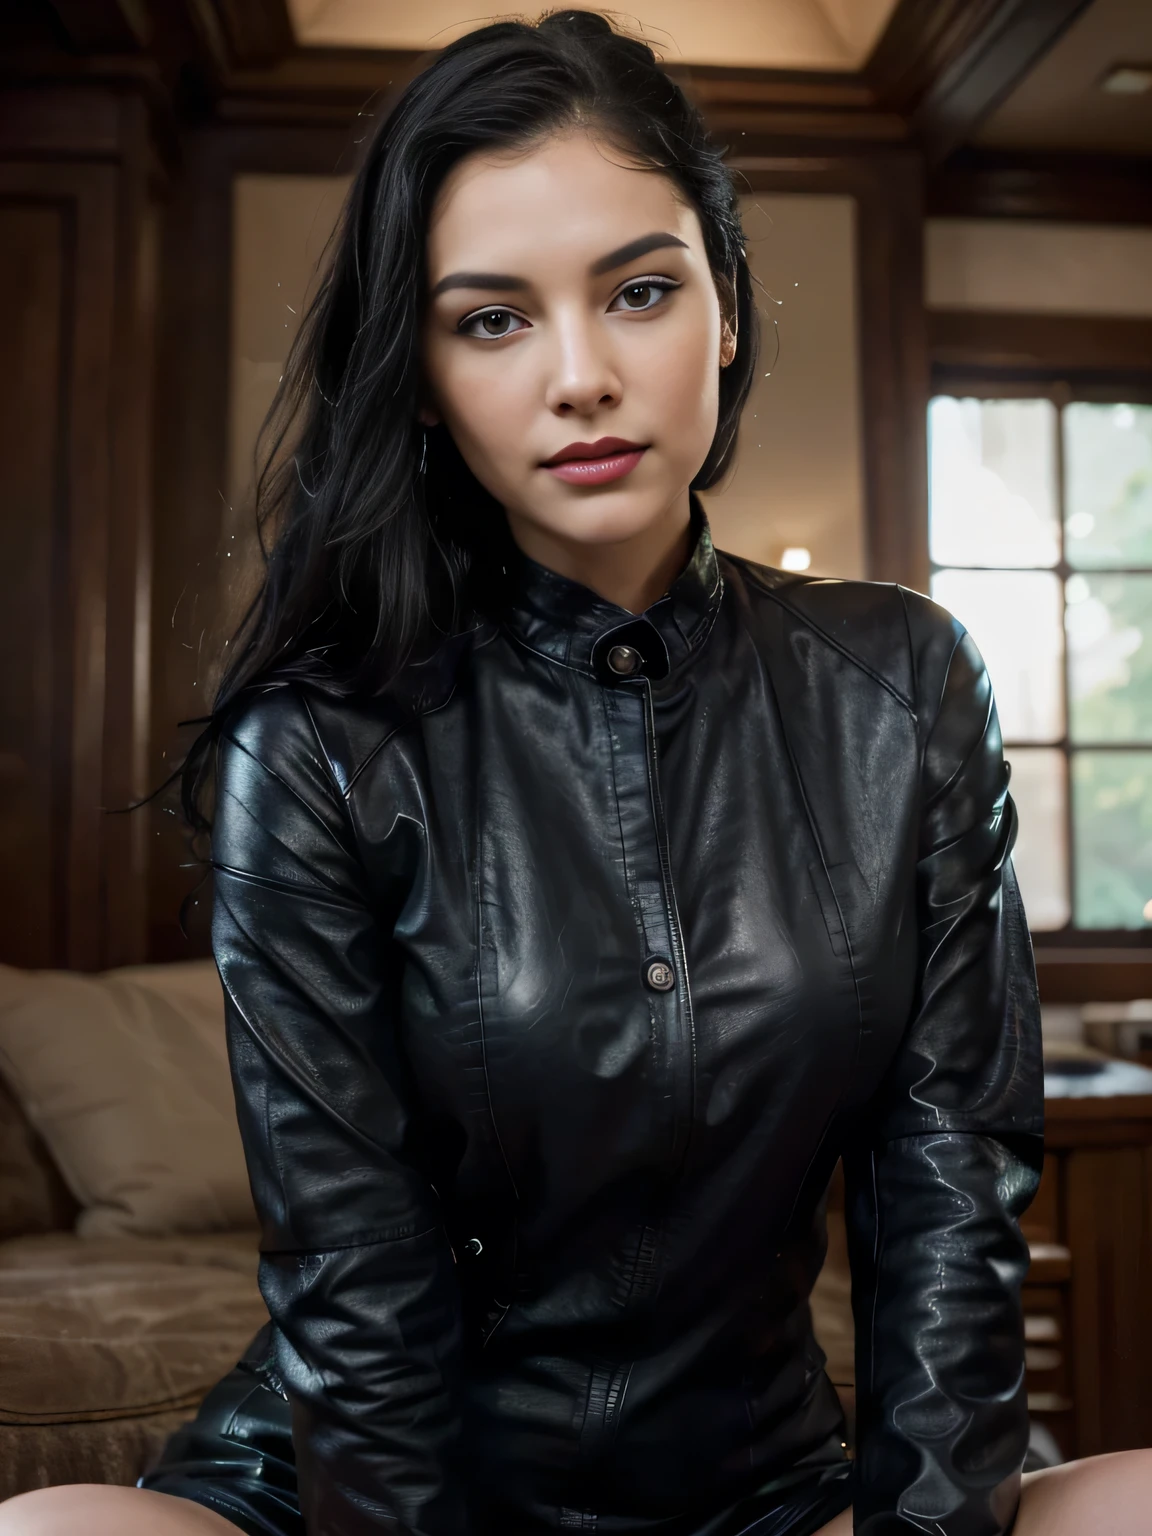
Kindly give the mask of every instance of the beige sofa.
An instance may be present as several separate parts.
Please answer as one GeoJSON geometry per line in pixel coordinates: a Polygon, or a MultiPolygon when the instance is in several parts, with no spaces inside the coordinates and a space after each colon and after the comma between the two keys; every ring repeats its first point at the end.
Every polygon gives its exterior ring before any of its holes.
{"type": "MultiPolygon", "coordinates": [[[[217,1378],[234,1363],[266,1316],[256,1285],[257,1237],[228,1078],[219,980],[211,961],[126,969],[92,976],[0,968],[0,1499],[32,1488],[72,1481],[132,1484],[217,1378]]],[[[829,1357],[829,1373],[851,1406],[852,1335],[842,1223],[833,1211],[829,1259],[813,1305],[818,1334],[829,1357]]]]}

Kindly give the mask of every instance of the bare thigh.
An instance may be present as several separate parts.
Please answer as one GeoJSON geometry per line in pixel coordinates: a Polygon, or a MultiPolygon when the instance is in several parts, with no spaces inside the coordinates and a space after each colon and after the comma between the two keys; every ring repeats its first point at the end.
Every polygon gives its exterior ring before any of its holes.
{"type": "MultiPolygon", "coordinates": [[[[1102,1454],[1023,1475],[1020,1505],[1012,1536],[1082,1536],[1089,1531],[1095,1536],[1144,1536],[1149,1528],[1149,1509],[1152,1504],[1152,1449],[1102,1454]]],[[[820,1529],[816,1536],[852,1536],[852,1510],[844,1511],[820,1529]]]]}
{"type": "Polygon", "coordinates": [[[0,1536],[237,1536],[239,1528],[222,1516],[192,1501],[149,1490],[106,1485],[74,1484],[37,1490],[16,1496],[0,1504],[0,1536]]]}

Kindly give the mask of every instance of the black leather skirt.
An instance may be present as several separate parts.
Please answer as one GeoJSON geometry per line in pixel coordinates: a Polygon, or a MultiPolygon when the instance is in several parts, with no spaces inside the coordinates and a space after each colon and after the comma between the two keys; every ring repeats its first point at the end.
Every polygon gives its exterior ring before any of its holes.
{"type": "MultiPolygon", "coordinates": [[[[193,1501],[215,1511],[249,1536],[307,1536],[298,1500],[289,1406],[269,1361],[269,1329],[263,1329],[239,1363],[206,1396],[195,1418],[174,1433],[154,1466],[137,1482],[140,1487],[193,1501]]],[[[689,1528],[680,1521],[644,1524],[644,1536],[812,1536],[852,1502],[852,1461],[839,1459],[797,1469],[764,1485],[738,1503],[689,1528]]],[[[597,1536],[626,1536],[635,1526],[618,1526],[611,1519],[597,1521],[597,1536]]],[[[494,1528],[506,1536],[507,1522],[497,1518],[494,1528]]]]}

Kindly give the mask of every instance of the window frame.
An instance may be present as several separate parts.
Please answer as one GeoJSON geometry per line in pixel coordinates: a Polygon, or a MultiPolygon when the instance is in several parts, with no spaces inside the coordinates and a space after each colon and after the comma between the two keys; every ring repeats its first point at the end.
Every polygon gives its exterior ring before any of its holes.
{"type": "MultiPolygon", "coordinates": [[[[1054,366],[1021,366],[992,362],[982,365],[937,362],[932,367],[929,400],[940,395],[981,399],[1050,399],[1057,409],[1056,482],[1059,516],[1060,558],[1052,567],[1011,567],[1052,571],[1060,582],[1062,617],[1066,580],[1079,571],[1067,563],[1065,543],[1065,449],[1062,412],[1065,405],[1077,403],[1152,405],[1152,359],[1148,371],[1077,369],[1054,366]]],[[[1088,929],[1075,927],[1076,852],[1073,819],[1071,764],[1074,750],[1152,750],[1152,742],[1072,743],[1071,738],[1071,708],[1067,644],[1060,659],[1064,712],[1063,734],[1058,740],[1039,742],[1005,741],[1005,752],[1010,762],[1013,751],[1050,747],[1060,750],[1064,765],[1065,823],[1070,921],[1061,928],[1032,931],[1032,942],[1037,951],[1138,951],[1152,961],[1152,925],[1142,929],[1088,929]]],[[[1099,567],[1083,574],[1127,574],[1152,576],[1152,566],[1099,567]]],[[[929,549],[929,578],[942,569],[998,571],[1009,567],[944,565],[932,559],[929,549]]]]}

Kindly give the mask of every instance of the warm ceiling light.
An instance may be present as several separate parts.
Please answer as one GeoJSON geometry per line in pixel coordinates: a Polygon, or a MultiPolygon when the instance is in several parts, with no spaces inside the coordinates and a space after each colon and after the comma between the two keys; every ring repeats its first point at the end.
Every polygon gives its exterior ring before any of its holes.
{"type": "Polygon", "coordinates": [[[1101,81],[1101,89],[1107,93],[1121,95],[1137,95],[1152,92],[1152,66],[1148,65],[1142,66],[1129,65],[1114,67],[1101,81]]]}
{"type": "Polygon", "coordinates": [[[809,549],[802,547],[786,547],[781,555],[780,568],[785,570],[796,571],[805,571],[811,566],[811,555],[809,549]]]}

